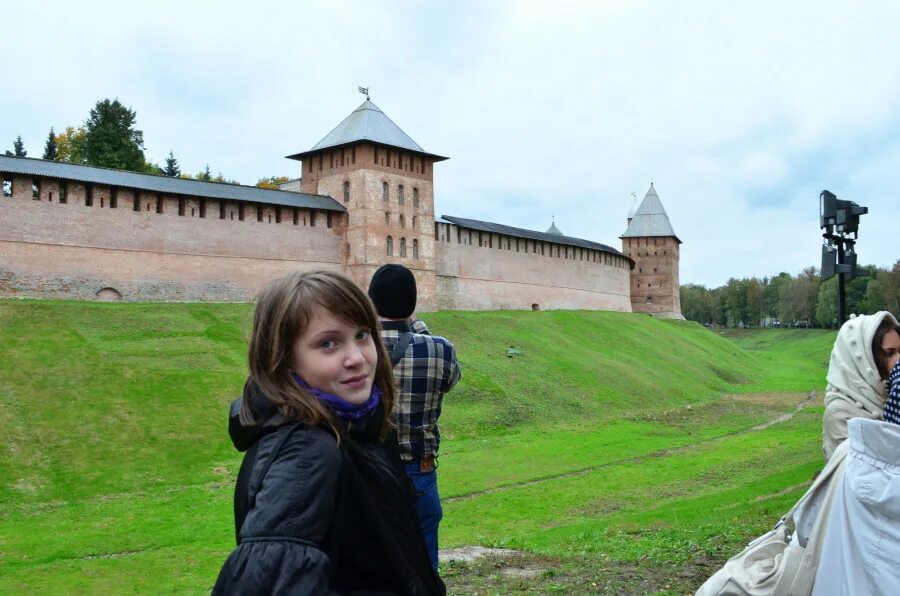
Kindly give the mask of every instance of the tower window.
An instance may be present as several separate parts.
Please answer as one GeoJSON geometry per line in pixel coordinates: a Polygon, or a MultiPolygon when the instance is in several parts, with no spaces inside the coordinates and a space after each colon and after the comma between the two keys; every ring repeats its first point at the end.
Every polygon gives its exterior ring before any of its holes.
{"type": "Polygon", "coordinates": [[[12,187],[13,183],[12,176],[8,175],[3,175],[2,184],[2,197],[12,197],[12,187]]]}
{"type": "Polygon", "coordinates": [[[390,225],[390,216],[391,216],[390,212],[386,212],[385,215],[385,225],[390,225]]]}
{"type": "Polygon", "coordinates": [[[40,200],[40,189],[41,181],[38,177],[32,180],[32,196],[33,200],[40,200]]]}
{"type": "Polygon", "coordinates": [[[406,238],[401,238],[400,241],[400,257],[405,258],[407,255],[407,247],[406,238]]]}
{"type": "Polygon", "coordinates": [[[393,256],[393,239],[391,236],[387,236],[386,241],[386,252],[387,256],[393,256]]]}
{"type": "Polygon", "coordinates": [[[117,187],[112,187],[110,190],[110,202],[109,204],[110,208],[117,208],[117,197],[118,191],[117,187]]]}
{"type": "Polygon", "coordinates": [[[310,223],[310,227],[315,227],[316,223],[316,212],[314,209],[310,209],[309,218],[310,223]]]}
{"type": "Polygon", "coordinates": [[[417,187],[413,187],[413,206],[416,208],[420,207],[419,206],[419,191],[417,187]]]}
{"type": "Polygon", "coordinates": [[[332,228],[332,212],[327,210],[326,215],[326,228],[332,228]]]}
{"type": "Polygon", "coordinates": [[[398,204],[400,205],[404,205],[405,200],[404,195],[404,186],[399,184],[398,189],[398,204]]]}
{"type": "Polygon", "coordinates": [[[382,186],[382,197],[383,201],[387,202],[389,199],[389,186],[387,182],[385,181],[382,186]]]}
{"type": "Polygon", "coordinates": [[[350,182],[348,181],[344,181],[343,186],[343,193],[344,203],[349,202],[350,196],[350,182]]]}
{"type": "Polygon", "coordinates": [[[417,229],[417,216],[413,216],[412,219],[412,227],[413,229],[417,229]]]}
{"type": "Polygon", "coordinates": [[[405,216],[402,214],[400,214],[399,217],[399,223],[401,228],[405,228],[405,216]]]}
{"type": "Polygon", "coordinates": [[[418,259],[419,257],[418,243],[417,239],[413,239],[412,244],[412,256],[414,259],[418,259]]]}

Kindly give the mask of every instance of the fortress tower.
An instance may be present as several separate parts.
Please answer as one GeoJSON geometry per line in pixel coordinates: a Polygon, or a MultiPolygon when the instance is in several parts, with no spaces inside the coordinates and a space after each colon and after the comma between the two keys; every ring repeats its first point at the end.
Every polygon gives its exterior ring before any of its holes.
{"type": "Polygon", "coordinates": [[[631,272],[631,302],[633,312],[648,313],[658,317],[684,319],[681,313],[679,277],[680,240],[676,235],[652,183],[640,204],[629,211],[627,228],[622,237],[622,253],[634,260],[635,264],[631,272]]]}
{"type": "Polygon", "coordinates": [[[401,263],[413,271],[416,276],[419,294],[418,309],[431,311],[436,303],[433,164],[448,158],[426,152],[367,98],[362,104],[310,150],[287,156],[303,162],[300,192],[333,197],[347,209],[341,258],[343,268],[360,287],[366,288],[375,270],[384,263],[401,263]]]}

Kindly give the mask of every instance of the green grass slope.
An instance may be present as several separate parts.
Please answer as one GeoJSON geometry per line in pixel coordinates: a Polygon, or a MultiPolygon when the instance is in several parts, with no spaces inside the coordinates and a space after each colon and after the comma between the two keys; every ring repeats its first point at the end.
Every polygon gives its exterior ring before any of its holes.
{"type": "MultiPolygon", "coordinates": [[[[832,334],[811,332],[793,337],[778,329],[768,336],[723,337],[692,323],[660,321],[646,316],[599,312],[440,312],[425,317],[431,329],[455,342],[465,372],[461,383],[446,399],[442,421],[441,489],[446,501],[442,545],[506,544],[558,559],[564,570],[566,557],[613,557],[619,564],[678,565],[696,551],[719,557],[771,518],[771,504],[781,505],[801,489],[818,460],[818,413],[814,407],[786,423],[755,433],[752,428],[792,412],[799,398],[759,395],[765,392],[804,393],[821,387],[832,334]],[[508,347],[515,346],[524,355],[507,358],[508,347]]],[[[244,381],[250,306],[211,304],[118,304],[0,300],[0,427],[5,430],[0,456],[0,555],[0,592],[205,592],[211,586],[222,560],[233,546],[231,498],[239,458],[225,434],[227,406],[244,381]]],[[[446,570],[452,590],[470,591],[460,578],[474,575],[446,570]]],[[[566,589],[580,592],[577,576],[566,589]]]]}

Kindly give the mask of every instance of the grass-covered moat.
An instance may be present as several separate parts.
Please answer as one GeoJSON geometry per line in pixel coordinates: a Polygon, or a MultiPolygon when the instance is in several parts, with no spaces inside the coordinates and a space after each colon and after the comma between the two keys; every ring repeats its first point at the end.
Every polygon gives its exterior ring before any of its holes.
{"type": "MultiPolygon", "coordinates": [[[[445,508],[441,547],[480,545],[517,549],[525,553],[442,566],[451,592],[682,593],[693,589],[744,542],[768,528],[802,492],[821,463],[821,396],[833,332],[810,330],[769,330],[720,334],[691,323],[658,321],[646,316],[599,312],[442,312],[423,316],[433,331],[455,341],[464,369],[463,381],[444,401],[440,479],[445,508]],[[507,358],[510,345],[525,355],[507,358]]],[[[252,309],[247,305],[195,304],[117,304],[4,300],[0,302],[0,499],[0,593],[205,593],[211,587],[222,561],[233,546],[232,490],[240,458],[226,434],[226,406],[240,390],[245,374],[245,337],[252,309]]]]}

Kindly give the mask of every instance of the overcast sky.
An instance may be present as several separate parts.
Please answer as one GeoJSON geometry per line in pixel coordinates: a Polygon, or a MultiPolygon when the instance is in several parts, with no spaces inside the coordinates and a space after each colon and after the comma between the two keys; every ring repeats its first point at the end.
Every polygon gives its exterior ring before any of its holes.
{"type": "Polygon", "coordinates": [[[451,157],[435,167],[436,212],[544,231],[554,217],[563,233],[619,247],[632,192],[642,198],[652,181],[682,242],[681,283],[722,284],[730,277],[767,276],[819,264],[818,193],[825,188],[871,209],[861,222],[860,262],[888,266],[899,258],[896,179],[900,163],[900,2],[749,2],[637,1],[317,2],[30,2],[6,3],[3,12],[3,85],[0,94],[0,148],[8,150],[20,134],[31,156],[40,157],[48,130],[80,125],[97,99],[116,97],[136,111],[150,160],[162,162],[171,148],[185,171],[211,170],[249,185],[270,175],[300,176],[300,164],[282,156],[310,148],[363,101],[356,85],[370,86],[372,100],[426,151],[451,157]]]}

